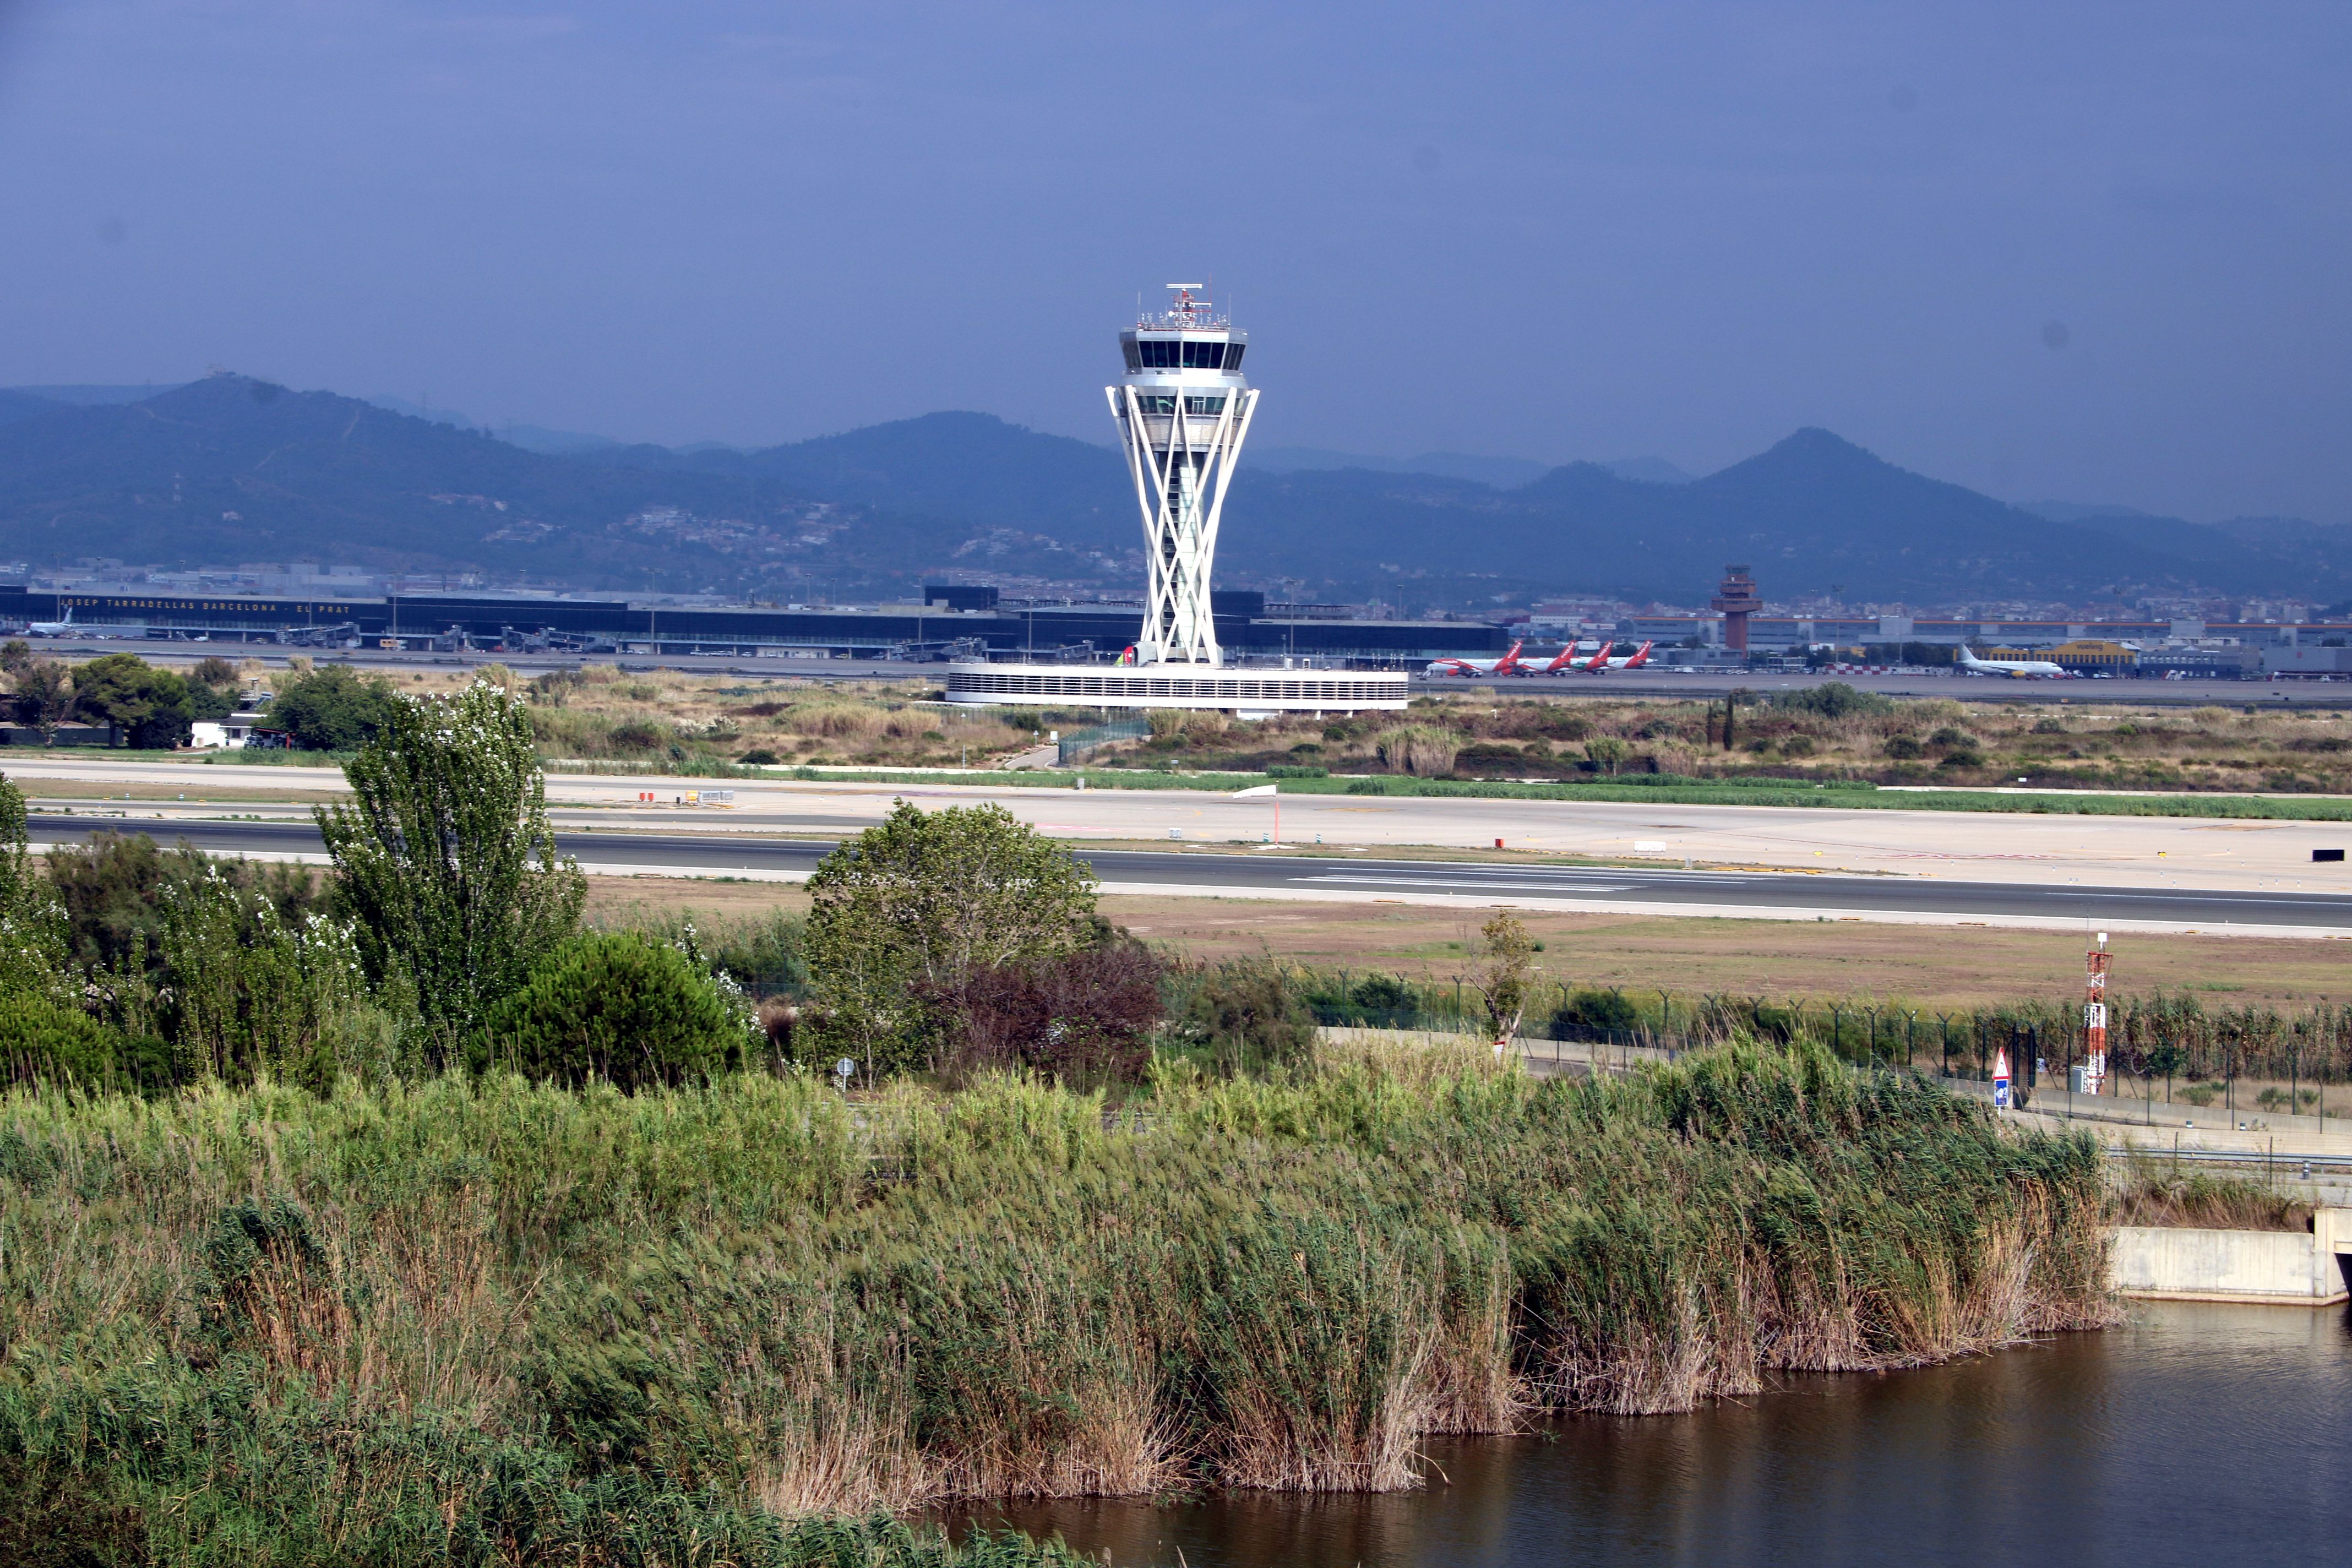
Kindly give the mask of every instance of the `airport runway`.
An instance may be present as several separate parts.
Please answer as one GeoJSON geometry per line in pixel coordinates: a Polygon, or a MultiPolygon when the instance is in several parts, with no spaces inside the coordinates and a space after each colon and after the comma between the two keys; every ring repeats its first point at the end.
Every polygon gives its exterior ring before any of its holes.
{"type": "MultiPolygon", "coordinates": [[[[1993,924],[2305,937],[2352,937],[2352,895],[2078,886],[1650,868],[1602,868],[1391,859],[1370,856],[1080,849],[1109,891],[1361,902],[1393,901],[1674,914],[1993,924]]],[[[593,874],[803,879],[834,844],[826,839],[638,830],[624,825],[611,830],[559,833],[559,846],[593,874]]],[[[29,826],[36,845],[81,841],[97,831],[149,832],[166,843],[182,838],[210,853],[315,858],[322,852],[316,826],[297,817],[249,822],[176,817],[127,810],[120,818],[36,813],[29,826]]]]}
{"type": "MultiPolygon", "coordinates": [[[[903,797],[927,808],[993,802],[1051,837],[1085,843],[1210,847],[1257,845],[1277,832],[1286,845],[1333,851],[1419,849],[1519,853],[1746,869],[1843,872],[2005,884],[2200,889],[2263,894],[2352,893],[2352,865],[2314,862],[2313,851],[2352,847],[2352,823],[1730,805],[1286,794],[1276,801],[1215,789],[1144,791],[1019,785],[697,779],[551,773],[545,787],[558,829],[845,837],[875,825],[903,797]],[[734,800],[722,809],[683,805],[687,793],[732,789],[734,800]]],[[[117,754],[0,762],[10,776],[53,797],[37,807],[90,810],[108,785],[141,785],[150,801],[106,803],[101,808],[216,818],[226,812],[301,813],[297,802],[344,792],[338,769],[135,760],[117,754]],[[223,794],[282,802],[247,805],[223,794]],[[164,789],[187,801],[153,802],[164,789]]]]}

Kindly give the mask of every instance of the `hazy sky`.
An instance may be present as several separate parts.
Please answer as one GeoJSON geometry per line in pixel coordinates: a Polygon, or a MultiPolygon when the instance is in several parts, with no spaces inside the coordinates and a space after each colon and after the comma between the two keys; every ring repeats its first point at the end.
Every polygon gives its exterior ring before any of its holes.
{"type": "Polygon", "coordinates": [[[720,4],[458,5],[381,0],[0,0],[0,384],[186,379],[213,363],[352,394],[420,396],[474,415],[665,441],[774,442],[946,407],[1105,440],[1116,335],[1140,289],[1208,274],[1253,332],[1263,440],[1402,456],[1437,447],[1561,460],[1655,453],[1705,470],[1821,424],[1906,466],[2012,498],[2117,501],[2201,518],[2266,510],[2352,519],[2351,5],[2311,4],[1570,5],[720,4]]]}

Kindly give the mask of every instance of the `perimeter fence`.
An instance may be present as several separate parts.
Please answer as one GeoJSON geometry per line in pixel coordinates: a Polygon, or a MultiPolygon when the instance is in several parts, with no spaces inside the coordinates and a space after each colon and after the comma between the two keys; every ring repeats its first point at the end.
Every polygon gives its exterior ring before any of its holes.
{"type": "MultiPolygon", "coordinates": [[[[1676,1052],[1739,1034],[1779,1042],[1805,1035],[1859,1065],[1906,1066],[1951,1078],[1990,1079],[1997,1054],[2006,1050],[2021,1083],[2049,1075],[2062,1087],[2085,1049],[2081,1003],[2026,1001],[1974,1008],[1935,1008],[1880,998],[1766,996],[1538,983],[1518,1031],[1526,1038],[1652,1047],[1676,1052]]],[[[2300,1107],[2309,1086],[2352,1081],[2352,1005],[2318,1005],[2297,1012],[2262,1006],[2208,1008],[2193,994],[2159,993],[2110,1003],[2108,1040],[2109,1069],[2181,1087],[2194,1103],[2212,1086],[2224,1095],[2242,1078],[2285,1084],[2279,1110],[2300,1107]]],[[[1291,969],[1285,973],[1322,1025],[1479,1034],[1489,1028],[1484,995],[1472,979],[1418,980],[1383,973],[1291,969]]]]}

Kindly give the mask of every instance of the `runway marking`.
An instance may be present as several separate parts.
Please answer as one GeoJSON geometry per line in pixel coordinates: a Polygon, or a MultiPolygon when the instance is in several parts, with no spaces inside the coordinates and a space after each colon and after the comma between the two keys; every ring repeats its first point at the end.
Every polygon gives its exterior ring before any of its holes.
{"type": "Polygon", "coordinates": [[[1536,882],[1478,879],[1452,879],[1437,877],[1387,877],[1327,875],[1290,879],[1294,882],[1318,882],[1379,886],[1487,890],[1517,890],[1547,891],[1570,894],[1628,891],[1643,884],[1629,882],[1585,882],[1562,879],[1536,882]]]}

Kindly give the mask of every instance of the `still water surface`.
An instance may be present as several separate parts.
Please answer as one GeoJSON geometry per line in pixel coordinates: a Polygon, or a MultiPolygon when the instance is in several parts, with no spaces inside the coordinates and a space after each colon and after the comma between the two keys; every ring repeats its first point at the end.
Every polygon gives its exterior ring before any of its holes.
{"type": "Polygon", "coordinates": [[[1806,1378],[1767,1395],[1675,1417],[1570,1419],[1534,1437],[1433,1440],[1430,1485],[1416,1493],[1371,1498],[1224,1497],[1169,1505],[1093,1500],[1016,1507],[1001,1520],[1133,1566],[1183,1563],[1192,1568],[1534,1568],[1557,1564],[1855,1564],[1991,1565],[2352,1564],[2352,1321],[2344,1310],[2135,1303],[2128,1327],[2057,1340],[1946,1366],[1885,1375],[1806,1378]]]}

